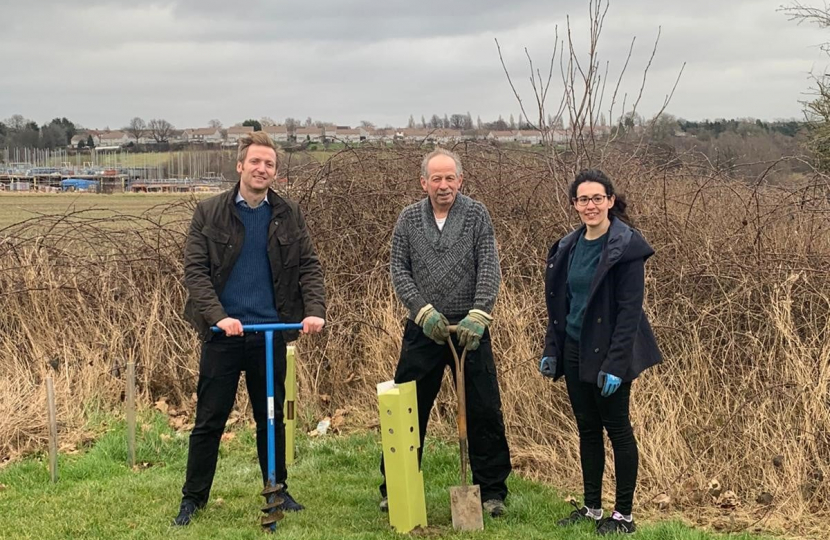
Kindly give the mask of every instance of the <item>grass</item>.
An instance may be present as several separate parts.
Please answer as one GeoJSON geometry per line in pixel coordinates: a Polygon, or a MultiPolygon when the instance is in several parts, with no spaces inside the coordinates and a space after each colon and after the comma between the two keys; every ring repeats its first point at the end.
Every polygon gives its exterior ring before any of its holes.
{"type": "MultiPolygon", "coordinates": [[[[44,193],[31,194],[13,193],[0,194],[0,229],[40,215],[50,215],[83,210],[100,210],[101,217],[119,214],[138,216],[156,206],[181,201],[193,195],[189,194],[134,194],[126,193],[110,194],[44,193]]],[[[90,218],[95,217],[95,212],[85,215],[90,218]]]]}
{"type": "MultiPolygon", "coordinates": [[[[210,503],[189,527],[179,529],[168,526],[178,507],[181,485],[184,478],[188,438],[185,434],[172,431],[161,414],[143,413],[136,457],[141,466],[134,471],[127,468],[123,422],[102,422],[104,433],[96,443],[75,455],[60,455],[58,484],[50,484],[46,456],[35,456],[0,470],[0,538],[72,539],[215,538],[251,539],[263,537],[258,525],[258,509],[263,499],[257,494],[259,477],[252,430],[242,428],[233,439],[222,443],[219,464],[210,503]]],[[[297,463],[288,470],[292,494],[308,508],[304,512],[287,515],[278,528],[281,539],[343,538],[364,539],[401,538],[388,526],[387,516],[377,511],[380,444],[376,433],[364,433],[347,436],[329,436],[319,439],[299,438],[297,463]]],[[[549,487],[512,475],[509,482],[508,516],[495,520],[485,516],[485,532],[460,534],[452,531],[448,487],[457,483],[456,446],[428,438],[424,466],[429,527],[418,536],[487,539],[533,538],[563,539],[596,538],[590,526],[558,530],[554,521],[570,511],[560,494],[549,487]]],[[[640,525],[640,540],[704,540],[727,537],[689,528],[675,522],[640,525]]],[[[759,537],[741,534],[728,537],[747,540],[759,537]]]]}

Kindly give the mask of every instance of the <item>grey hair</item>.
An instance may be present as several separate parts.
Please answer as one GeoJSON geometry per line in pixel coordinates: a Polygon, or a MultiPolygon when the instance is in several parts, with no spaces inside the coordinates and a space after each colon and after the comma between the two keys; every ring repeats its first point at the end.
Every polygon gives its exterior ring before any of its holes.
{"type": "Polygon", "coordinates": [[[461,176],[463,172],[460,158],[456,153],[439,147],[424,156],[421,166],[421,176],[426,179],[428,174],[427,168],[429,161],[433,158],[440,155],[447,156],[454,160],[456,167],[456,175],[461,176]]]}

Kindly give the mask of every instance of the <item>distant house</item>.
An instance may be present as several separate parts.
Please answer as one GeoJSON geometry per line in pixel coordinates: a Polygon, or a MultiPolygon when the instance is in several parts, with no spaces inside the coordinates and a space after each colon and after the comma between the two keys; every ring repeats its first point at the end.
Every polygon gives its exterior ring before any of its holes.
{"type": "Polygon", "coordinates": [[[395,137],[397,139],[402,139],[406,141],[413,142],[430,141],[434,130],[418,128],[406,128],[402,129],[396,130],[395,137]]]}
{"type": "Polygon", "coordinates": [[[394,130],[380,129],[369,129],[361,128],[365,140],[372,142],[383,142],[391,140],[395,137],[396,134],[394,130]]]}
{"type": "MultiPolygon", "coordinates": [[[[353,129],[351,128],[344,128],[338,127],[337,130],[336,138],[341,141],[352,143],[359,142],[365,138],[362,135],[362,130],[358,128],[353,129]]],[[[329,137],[327,130],[326,136],[329,137]]]]}
{"type": "Polygon", "coordinates": [[[283,125],[276,126],[263,126],[262,131],[266,133],[276,142],[287,142],[289,139],[289,134],[287,126],[283,125]]]}
{"type": "Polygon", "coordinates": [[[456,141],[462,140],[462,134],[461,130],[451,129],[436,129],[431,135],[431,140],[438,143],[448,143],[456,141]]]}
{"type": "Polygon", "coordinates": [[[229,146],[234,146],[238,144],[240,138],[246,135],[254,132],[254,126],[233,126],[227,129],[227,139],[225,144],[229,146]]]}
{"type": "MultiPolygon", "coordinates": [[[[187,142],[184,133],[188,130],[170,129],[167,135],[167,143],[183,143],[187,142]]],[[[153,136],[153,131],[148,129],[137,141],[138,144],[147,145],[153,145],[159,143],[153,136]]],[[[135,140],[131,134],[131,141],[135,140]]]]}
{"type": "Polygon", "coordinates": [[[315,127],[298,127],[295,131],[296,142],[301,143],[305,141],[317,142],[321,141],[325,137],[323,128],[315,127]]]}
{"type": "Polygon", "coordinates": [[[218,128],[193,128],[184,130],[183,135],[185,141],[189,143],[221,143],[223,139],[221,132],[218,128]]]}
{"type": "Polygon", "coordinates": [[[130,136],[124,131],[117,130],[115,131],[111,131],[101,132],[99,135],[99,139],[100,143],[96,146],[122,146],[128,144],[131,140],[130,136]]]}
{"type": "MultiPolygon", "coordinates": [[[[612,128],[609,126],[605,126],[595,125],[592,127],[588,125],[584,125],[581,130],[582,137],[587,138],[593,137],[598,139],[607,137],[611,135],[612,128]]],[[[553,134],[552,142],[566,142],[570,140],[572,134],[576,131],[572,126],[564,130],[556,130],[553,134]]]]}
{"type": "MultiPolygon", "coordinates": [[[[171,143],[180,143],[187,142],[184,134],[186,130],[174,129],[170,131],[168,141],[171,143]]],[[[155,142],[152,137],[148,135],[150,141],[155,142]]]]}
{"type": "Polygon", "coordinates": [[[79,132],[71,138],[70,144],[74,147],[78,146],[80,142],[83,142],[85,146],[88,141],[90,136],[92,136],[93,142],[96,146],[100,146],[101,142],[99,134],[100,132],[96,130],[87,130],[85,131],[79,132]]]}
{"type": "Polygon", "coordinates": [[[516,141],[527,144],[539,144],[543,141],[542,133],[537,130],[520,130],[516,132],[516,141]]]}
{"type": "Polygon", "coordinates": [[[566,142],[570,140],[570,131],[563,129],[555,129],[551,131],[551,141],[555,143],[561,143],[566,142]]]}
{"type": "Polygon", "coordinates": [[[515,142],[517,137],[517,132],[509,130],[495,130],[489,132],[487,136],[487,140],[505,143],[508,142],[515,142]]]}
{"type": "Polygon", "coordinates": [[[323,129],[323,136],[327,139],[332,139],[338,137],[338,126],[334,125],[324,125],[322,129],[323,129]]]}

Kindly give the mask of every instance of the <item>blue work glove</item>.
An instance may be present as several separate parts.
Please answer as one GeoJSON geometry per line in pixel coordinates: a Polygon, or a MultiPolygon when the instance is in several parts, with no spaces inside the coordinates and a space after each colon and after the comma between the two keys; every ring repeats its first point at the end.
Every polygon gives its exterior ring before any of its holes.
{"type": "Polygon", "coordinates": [[[602,397],[607,397],[613,394],[620,386],[622,382],[621,378],[603,371],[600,371],[598,376],[597,385],[601,390],[602,397]]]}
{"type": "Polygon", "coordinates": [[[539,370],[542,375],[546,377],[553,378],[555,377],[556,367],[556,357],[546,356],[540,360],[539,370]]]}

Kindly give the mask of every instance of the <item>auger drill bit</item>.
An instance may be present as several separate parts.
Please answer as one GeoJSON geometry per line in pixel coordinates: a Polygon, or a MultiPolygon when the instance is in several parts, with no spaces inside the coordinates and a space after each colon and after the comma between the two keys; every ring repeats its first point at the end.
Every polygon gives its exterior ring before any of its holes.
{"type": "MultiPolygon", "coordinates": [[[[266,532],[276,532],[277,522],[283,518],[283,512],[279,508],[285,500],[278,495],[284,490],[284,484],[276,482],[276,475],[275,449],[276,441],[275,414],[275,406],[283,406],[274,402],[274,331],[295,330],[303,329],[302,323],[275,323],[271,324],[265,324],[243,325],[243,331],[263,331],[265,335],[265,353],[267,412],[267,464],[268,480],[261,493],[266,499],[266,503],[262,510],[265,514],[261,519],[261,525],[266,532]]],[[[215,332],[222,332],[219,327],[214,326],[210,328],[215,332]]]]}
{"type": "Polygon", "coordinates": [[[279,508],[284,501],[278,494],[283,488],[283,484],[274,484],[270,479],[264,488],[261,493],[266,498],[266,504],[261,509],[265,514],[261,519],[261,526],[268,532],[274,532],[277,526],[277,522],[283,519],[284,513],[279,508]]]}

